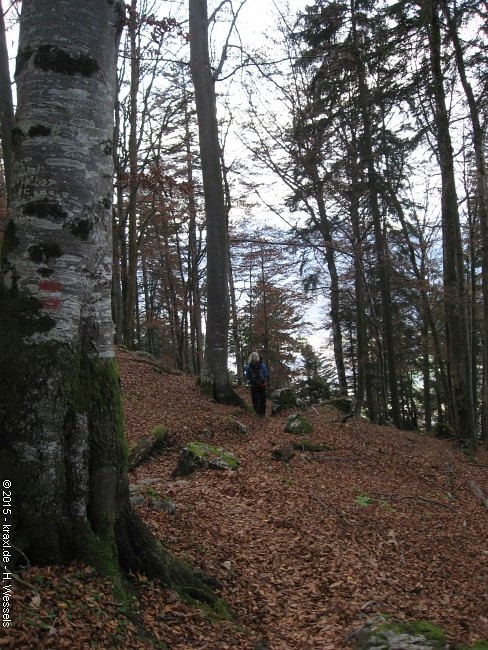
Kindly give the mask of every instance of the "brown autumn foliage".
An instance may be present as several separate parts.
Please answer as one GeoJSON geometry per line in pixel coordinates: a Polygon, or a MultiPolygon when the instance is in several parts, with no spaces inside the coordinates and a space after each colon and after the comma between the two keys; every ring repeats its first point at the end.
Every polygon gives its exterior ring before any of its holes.
{"type": "Polygon", "coordinates": [[[272,449],[297,440],[283,431],[287,414],[260,419],[249,413],[213,403],[199,393],[193,377],[165,373],[130,353],[118,352],[125,402],[127,435],[131,443],[164,424],[178,443],[134,470],[131,483],[145,482],[145,502],[137,509],[169,549],[215,581],[215,590],[228,604],[236,619],[220,620],[143,576],[131,576],[132,600],[122,605],[110,583],[85,566],[31,568],[21,572],[11,599],[13,626],[0,632],[1,648],[141,648],[276,650],[330,650],[353,647],[354,632],[377,613],[387,613],[400,620],[427,620],[442,627],[453,644],[473,644],[476,639],[488,639],[488,510],[473,493],[473,484],[488,495],[488,453],[480,449],[474,458],[462,452],[455,443],[352,420],[343,423],[337,413],[324,407],[310,408],[307,414],[315,429],[308,439],[326,446],[327,452],[297,452],[287,465],[273,459],[272,449]],[[171,478],[182,444],[199,439],[233,452],[242,461],[237,471],[201,471],[184,478],[171,478]],[[172,500],[175,514],[153,508],[155,498],[172,500]],[[232,426],[234,416],[250,430],[247,437],[232,426]]]}

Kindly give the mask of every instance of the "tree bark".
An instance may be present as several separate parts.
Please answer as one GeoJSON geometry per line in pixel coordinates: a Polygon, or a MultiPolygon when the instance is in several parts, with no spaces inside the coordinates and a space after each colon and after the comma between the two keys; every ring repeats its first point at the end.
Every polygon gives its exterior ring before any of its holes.
{"type": "Polygon", "coordinates": [[[372,215],[378,268],[385,347],[388,371],[388,384],[392,419],[395,426],[401,428],[401,422],[396,365],[390,287],[388,246],[383,229],[380,208],[378,200],[378,185],[374,157],[371,129],[371,117],[369,106],[366,69],[363,61],[357,29],[356,0],[351,0],[352,31],[354,43],[357,68],[357,76],[363,131],[364,149],[363,153],[367,169],[370,206],[372,215]]]}
{"type": "Polygon", "coordinates": [[[117,580],[121,566],[154,574],[169,583],[175,580],[211,601],[215,599],[201,582],[194,582],[190,572],[169,556],[130,507],[127,474],[127,446],[123,430],[123,406],[114,354],[110,296],[112,257],[111,229],[113,120],[116,53],[124,3],[89,0],[79,4],[64,0],[23,0],[17,71],[18,103],[9,219],[2,252],[2,273],[0,279],[0,374],[10,380],[0,382],[0,476],[12,483],[12,533],[17,549],[35,564],[51,564],[80,559],[117,580]]]}
{"type": "Polygon", "coordinates": [[[309,173],[313,183],[319,218],[319,227],[325,246],[325,257],[330,279],[330,312],[335,363],[337,374],[340,393],[343,395],[348,395],[348,388],[344,358],[342,328],[340,318],[340,292],[339,281],[335,259],[333,240],[330,221],[327,215],[327,211],[324,196],[323,184],[320,179],[316,165],[312,164],[309,173]]]}
{"type": "Polygon", "coordinates": [[[119,468],[123,463],[124,453],[121,407],[114,357],[110,296],[111,268],[111,208],[113,91],[115,76],[115,47],[118,29],[117,5],[100,7],[92,0],[75,9],[64,1],[28,0],[23,5],[17,69],[18,103],[9,221],[3,251],[1,353],[3,370],[16,358],[16,368],[8,392],[2,389],[3,418],[2,472],[14,472],[13,484],[16,493],[17,539],[32,561],[58,561],[81,554],[80,544],[93,551],[96,534],[110,544],[109,521],[122,480],[119,468]],[[58,19],[54,30],[46,19],[54,9],[58,19]],[[106,432],[110,442],[105,445],[101,434],[106,432]]]}
{"type": "Polygon", "coordinates": [[[6,36],[6,30],[2,5],[2,1],[0,0],[0,128],[6,187],[8,197],[11,180],[12,170],[12,133],[14,125],[14,117],[13,98],[11,84],[9,65],[9,60],[6,36]]]}
{"type": "Polygon", "coordinates": [[[471,85],[467,75],[463,52],[456,25],[456,14],[452,15],[447,0],[441,0],[442,10],[446,18],[449,31],[449,35],[454,47],[456,63],[461,81],[468,105],[473,132],[473,145],[475,154],[476,174],[476,198],[477,216],[479,220],[481,235],[482,273],[483,319],[482,333],[483,344],[482,413],[482,436],[486,443],[488,439],[488,188],[486,170],[486,162],[484,150],[485,139],[480,117],[480,111],[471,85]]]}
{"type": "MultiPolygon", "coordinates": [[[[357,147],[352,145],[350,157],[350,178],[351,182],[350,199],[350,212],[352,225],[353,243],[354,288],[356,311],[357,367],[357,383],[355,393],[354,415],[359,417],[364,403],[367,385],[368,353],[367,327],[366,318],[363,258],[363,235],[360,223],[360,211],[359,207],[360,195],[358,190],[359,186],[359,180],[357,168],[357,147]]],[[[351,137],[352,142],[356,145],[356,137],[351,137]]]]}
{"type": "Polygon", "coordinates": [[[137,130],[137,121],[138,109],[137,102],[139,83],[139,50],[137,42],[137,0],[131,0],[128,24],[130,45],[130,97],[129,130],[129,173],[130,177],[129,188],[128,225],[128,256],[127,289],[124,313],[125,313],[124,340],[129,350],[134,348],[136,305],[138,292],[137,287],[137,267],[138,257],[137,234],[137,199],[138,191],[137,130]]]}
{"type": "Polygon", "coordinates": [[[470,361],[470,352],[467,309],[467,297],[457,196],[455,181],[453,152],[449,127],[449,118],[446,102],[441,61],[441,39],[438,0],[425,0],[424,5],[427,17],[426,26],[428,35],[434,100],[434,116],[442,184],[443,274],[449,385],[449,406],[451,423],[459,437],[473,444],[476,439],[476,431],[470,361]]]}
{"type": "Polygon", "coordinates": [[[190,315],[190,370],[193,374],[200,375],[202,369],[203,347],[201,301],[201,296],[199,276],[199,266],[201,258],[201,252],[199,242],[197,238],[197,211],[194,186],[194,165],[191,145],[192,139],[190,128],[190,114],[188,108],[188,100],[186,80],[183,74],[185,104],[184,109],[185,145],[186,169],[186,178],[188,186],[188,206],[189,222],[188,245],[188,284],[190,315]]]}
{"type": "Polygon", "coordinates": [[[198,123],[205,206],[207,237],[207,316],[204,364],[201,377],[202,387],[206,392],[211,392],[217,401],[237,404],[242,402],[232,389],[228,375],[228,340],[230,311],[228,282],[229,244],[222,173],[214,80],[211,73],[208,46],[208,21],[206,0],[189,0],[190,62],[195,94],[198,123]]]}

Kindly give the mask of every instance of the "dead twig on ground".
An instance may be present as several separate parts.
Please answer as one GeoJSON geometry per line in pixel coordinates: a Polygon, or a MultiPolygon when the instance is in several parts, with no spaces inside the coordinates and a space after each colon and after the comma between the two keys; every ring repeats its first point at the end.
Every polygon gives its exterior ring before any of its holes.
{"type": "Polygon", "coordinates": [[[488,509],[488,498],[484,496],[484,495],[481,489],[473,481],[469,481],[468,483],[470,488],[479,502],[483,505],[488,509]]]}
{"type": "Polygon", "coordinates": [[[446,508],[454,512],[457,512],[456,508],[453,507],[448,504],[434,500],[424,498],[424,497],[414,495],[410,495],[402,496],[390,494],[373,493],[374,496],[379,496],[388,499],[400,501],[403,500],[416,500],[446,508]]]}

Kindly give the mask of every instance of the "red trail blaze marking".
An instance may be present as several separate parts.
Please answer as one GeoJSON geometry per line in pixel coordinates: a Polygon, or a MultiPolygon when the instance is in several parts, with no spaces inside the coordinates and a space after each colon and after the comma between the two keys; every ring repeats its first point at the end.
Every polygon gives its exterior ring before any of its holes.
{"type": "Polygon", "coordinates": [[[41,280],[39,283],[39,288],[41,291],[52,292],[61,292],[62,288],[62,284],[58,281],[54,280],[41,280]]]}
{"type": "Polygon", "coordinates": [[[41,302],[44,308],[49,309],[59,309],[61,305],[61,299],[53,297],[49,297],[41,299],[41,302]]]}
{"type": "MultiPolygon", "coordinates": [[[[44,292],[51,293],[60,293],[62,290],[62,284],[58,281],[54,280],[44,279],[39,282],[39,289],[44,292]]],[[[45,309],[53,309],[55,310],[60,308],[62,302],[60,298],[53,296],[47,296],[41,299],[41,303],[45,309]]]]}

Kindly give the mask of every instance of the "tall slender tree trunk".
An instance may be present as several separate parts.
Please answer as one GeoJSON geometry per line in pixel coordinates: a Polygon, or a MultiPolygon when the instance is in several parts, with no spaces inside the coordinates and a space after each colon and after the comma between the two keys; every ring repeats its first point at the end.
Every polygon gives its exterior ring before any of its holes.
{"type": "Polygon", "coordinates": [[[449,384],[442,352],[441,344],[434,316],[430,304],[427,290],[428,286],[425,249],[422,245],[424,241],[420,242],[420,249],[422,252],[420,267],[417,261],[417,255],[416,248],[410,237],[409,229],[402,205],[398,198],[394,189],[388,184],[387,189],[392,204],[395,209],[401,225],[413,271],[418,283],[421,301],[421,311],[430,329],[431,333],[435,357],[439,370],[439,374],[444,395],[449,396],[449,384]]]}
{"type": "Polygon", "coordinates": [[[455,181],[453,153],[449,125],[449,117],[447,109],[441,61],[441,37],[439,13],[439,0],[425,0],[424,5],[430,52],[430,65],[433,85],[434,105],[434,116],[442,186],[443,273],[449,384],[449,406],[451,423],[459,437],[473,444],[476,439],[476,432],[473,393],[472,389],[467,306],[467,296],[459,214],[455,181]]]}
{"type": "Polygon", "coordinates": [[[11,83],[9,64],[9,58],[7,46],[6,30],[2,5],[2,0],[0,0],[0,129],[6,186],[8,195],[11,182],[12,170],[12,134],[14,126],[14,118],[13,97],[11,83]]]}
{"type": "Polygon", "coordinates": [[[354,154],[350,156],[351,184],[350,209],[353,233],[354,286],[355,290],[356,318],[357,375],[357,383],[355,397],[354,414],[359,417],[365,399],[368,362],[367,331],[365,301],[365,293],[364,282],[362,233],[360,223],[359,198],[359,182],[355,149],[353,148],[354,154]]]}
{"type": "MultiPolygon", "coordinates": [[[[193,167],[192,138],[190,128],[190,114],[188,108],[188,101],[185,101],[185,143],[186,165],[186,177],[189,190],[188,197],[189,231],[188,260],[188,277],[189,293],[190,323],[191,371],[195,374],[200,375],[203,363],[203,345],[201,300],[199,274],[200,253],[197,235],[197,210],[195,198],[193,167]]],[[[186,97],[186,83],[183,75],[184,92],[186,97]]]]}
{"type": "Polygon", "coordinates": [[[320,230],[325,246],[325,256],[330,279],[330,317],[331,317],[334,357],[338,379],[340,393],[347,396],[348,390],[344,359],[342,329],[340,319],[340,295],[339,282],[335,259],[330,222],[327,216],[327,212],[323,194],[323,185],[320,181],[317,169],[315,166],[312,172],[312,177],[314,185],[320,222],[320,230]]]}
{"type": "Polygon", "coordinates": [[[198,124],[205,205],[207,236],[207,308],[206,341],[204,363],[201,379],[203,390],[212,393],[216,400],[227,403],[242,403],[230,385],[228,373],[229,293],[228,284],[228,269],[229,251],[227,220],[224,195],[214,82],[210,67],[208,40],[207,0],[189,0],[190,56],[191,71],[194,85],[198,124]]]}
{"type": "Polygon", "coordinates": [[[137,40],[137,0],[131,0],[128,24],[130,45],[130,103],[129,126],[129,163],[130,183],[128,213],[128,259],[127,282],[127,294],[125,298],[125,330],[124,337],[125,343],[130,350],[134,347],[135,324],[137,295],[137,267],[138,257],[137,234],[137,198],[138,190],[137,131],[137,121],[138,109],[137,102],[139,83],[139,50],[137,40]]]}
{"type": "MultiPolygon", "coordinates": [[[[238,310],[230,248],[229,246],[229,287],[230,303],[231,325],[231,332],[234,345],[237,373],[237,381],[238,385],[243,385],[243,375],[242,370],[245,364],[243,358],[241,340],[239,332],[238,315],[238,310]]],[[[229,223],[229,214],[232,206],[230,189],[228,181],[228,176],[223,153],[221,151],[221,161],[223,172],[224,191],[226,211],[227,227],[229,223]]]]}
{"type": "Polygon", "coordinates": [[[123,253],[121,245],[121,240],[125,240],[124,229],[123,195],[122,183],[120,177],[121,169],[118,151],[121,113],[119,92],[120,94],[120,80],[117,74],[116,81],[116,89],[114,113],[113,160],[116,179],[115,185],[116,203],[113,209],[113,267],[112,290],[112,315],[115,326],[115,343],[120,345],[124,340],[124,284],[125,280],[123,270],[123,253]]]}
{"type": "Polygon", "coordinates": [[[141,261],[142,279],[145,308],[145,325],[147,340],[147,346],[149,353],[154,355],[157,353],[156,334],[154,327],[154,314],[153,293],[150,289],[149,284],[149,273],[147,267],[147,260],[144,254],[141,254],[141,261]]]}
{"type": "Polygon", "coordinates": [[[245,365],[240,336],[238,318],[237,303],[233,271],[230,256],[229,254],[229,287],[231,302],[231,311],[232,333],[234,344],[237,373],[237,381],[238,385],[243,385],[243,373],[242,371],[245,365]]]}
{"type": "Polygon", "coordinates": [[[481,233],[482,279],[483,317],[482,335],[483,339],[483,364],[482,387],[482,437],[488,443],[488,188],[486,167],[484,130],[481,123],[480,113],[472,87],[467,76],[463,52],[456,26],[456,15],[452,15],[446,0],[441,0],[441,7],[447,21],[450,37],[453,44],[458,71],[468,104],[473,132],[473,145],[475,154],[476,174],[476,207],[481,233]]]}
{"type": "Polygon", "coordinates": [[[392,419],[395,426],[401,427],[401,417],[398,390],[392,312],[389,272],[389,260],[388,247],[383,227],[378,197],[378,184],[374,158],[371,128],[371,118],[369,106],[367,80],[365,67],[357,30],[356,0],[351,0],[352,29],[356,53],[357,77],[363,129],[364,155],[368,177],[369,197],[374,229],[378,268],[384,337],[388,375],[388,384],[392,419]]]}

